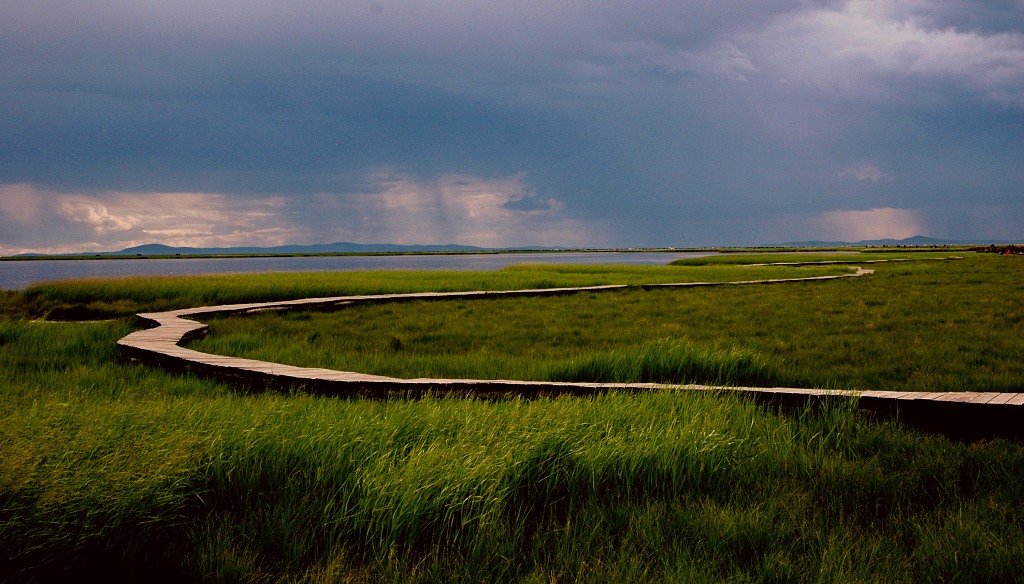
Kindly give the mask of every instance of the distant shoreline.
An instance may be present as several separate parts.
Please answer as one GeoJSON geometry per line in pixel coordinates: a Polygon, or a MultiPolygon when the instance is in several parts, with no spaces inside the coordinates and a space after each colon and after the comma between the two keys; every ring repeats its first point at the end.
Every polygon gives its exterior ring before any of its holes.
{"type": "Polygon", "coordinates": [[[776,253],[780,251],[817,253],[834,252],[854,252],[863,250],[880,251],[932,251],[936,249],[969,250],[977,248],[979,244],[913,245],[868,245],[850,244],[826,246],[791,246],[785,245],[749,247],[678,247],[627,248],[503,249],[373,251],[301,252],[239,252],[209,253],[205,252],[159,253],[113,252],[66,254],[26,254],[10,256],[0,256],[0,262],[109,260],[168,259],[237,259],[260,258],[347,257],[432,256],[496,255],[511,254],[567,254],[590,253],[776,253]]]}
{"type": "MultiPolygon", "coordinates": [[[[55,261],[160,259],[206,259],[281,258],[312,257],[361,257],[465,255],[539,254],[608,253],[690,253],[723,252],[724,248],[579,248],[570,249],[504,249],[409,251],[361,251],[339,252],[294,252],[196,253],[153,254],[108,252],[91,254],[58,254],[52,255],[36,254],[9,256],[0,256],[0,261],[55,261]]],[[[748,250],[736,248],[736,251],[755,251],[752,249],[748,250]]]]}
{"type": "Polygon", "coordinates": [[[44,281],[83,278],[202,274],[334,271],[409,270],[413,271],[464,270],[491,271],[517,263],[607,264],[615,263],[634,264],[666,264],[681,258],[715,254],[717,252],[654,251],[636,250],[613,253],[609,250],[585,252],[498,251],[447,253],[401,252],[375,253],[265,254],[148,255],[60,256],[55,257],[37,256],[0,261],[0,290],[20,290],[44,281]]]}

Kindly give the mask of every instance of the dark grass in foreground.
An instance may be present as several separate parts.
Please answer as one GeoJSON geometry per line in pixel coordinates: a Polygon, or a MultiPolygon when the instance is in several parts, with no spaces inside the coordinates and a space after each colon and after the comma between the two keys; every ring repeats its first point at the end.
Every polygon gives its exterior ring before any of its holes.
{"type": "Polygon", "coordinates": [[[117,363],[107,347],[123,327],[97,324],[4,325],[3,366],[19,373],[5,384],[0,426],[1,574],[11,581],[94,575],[110,580],[229,581],[710,581],[877,581],[881,582],[1010,581],[1024,569],[1024,495],[1019,487],[1024,461],[1020,445],[1004,441],[964,444],[867,421],[850,406],[784,415],[763,410],[734,396],[671,393],[498,402],[441,399],[379,402],[276,395],[238,396],[215,384],[117,363]],[[30,368],[28,355],[45,345],[55,358],[30,368]]]}
{"type": "Polygon", "coordinates": [[[0,580],[206,581],[221,582],[572,582],[818,582],[1011,582],[1024,572],[1024,448],[1006,440],[964,444],[867,419],[847,403],[823,411],[772,412],[730,395],[671,393],[489,402],[438,398],[410,401],[335,400],[296,394],[243,395],[222,384],[122,363],[114,343],[133,327],[129,320],[88,323],[33,322],[0,320],[0,542],[0,580]]]}
{"type": "Polygon", "coordinates": [[[212,334],[192,346],[203,351],[299,365],[363,372],[405,378],[493,378],[567,381],[692,383],[910,391],[1024,391],[1024,302],[1024,262],[1020,258],[973,254],[965,260],[874,264],[875,275],[834,281],[729,287],[616,291],[545,298],[428,301],[344,308],[334,313],[269,313],[208,319],[212,334]]]}

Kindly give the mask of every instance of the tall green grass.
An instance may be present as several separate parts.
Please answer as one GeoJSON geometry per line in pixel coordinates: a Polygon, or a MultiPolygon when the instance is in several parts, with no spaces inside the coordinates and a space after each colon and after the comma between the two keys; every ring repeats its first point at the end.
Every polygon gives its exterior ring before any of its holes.
{"type": "Polygon", "coordinates": [[[679,266],[702,266],[747,265],[789,263],[847,263],[852,264],[864,262],[940,260],[974,254],[966,251],[953,251],[949,250],[933,251],[890,249],[865,249],[863,250],[836,250],[827,253],[812,251],[794,252],[790,251],[753,253],[745,252],[728,253],[675,260],[670,265],[679,266]]]}
{"type": "Polygon", "coordinates": [[[646,381],[916,391],[1021,391],[1024,387],[1024,335],[1019,334],[1024,317],[1024,262],[998,256],[977,255],[961,261],[875,264],[875,275],[834,281],[684,289],[627,290],[556,297],[429,301],[344,308],[336,313],[279,313],[208,319],[212,333],[193,346],[205,351],[271,361],[408,378],[418,377],[600,381],[646,381]]]}
{"type": "Polygon", "coordinates": [[[72,404],[63,409],[29,409],[3,415],[4,476],[0,543],[6,554],[4,573],[13,578],[102,575],[109,579],[164,578],[180,581],[558,581],[743,580],[1006,581],[1022,568],[1021,496],[1016,479],[1024,469],[1020,447],[1000,442],[968,446],[866,422],[846,406],[793,418],[768,413],[728,395],[660,394],[490,403],[441,399],[373,402],[276,395],[72,404]]]}
{"type": "Polygon", "coordinates": [[[719,386],[764,386],[781,383],[782,377],[776,366],[767,359],[752,351],[737,348],[727,349],[715,349],[692,344],[669,343],[663,340],[643,343],[638,346],[590,354],[554,369],[548,375],[550,380],[580,382],[702,383],[719,386]]]}
{"type": "Polygon", "coordinates": [[[714,266],[710,267],[522,264],[491,272],[427,271],[322,272],[104,278],[68,280],[37,284],[28,289],[21,295],[28,311],[37,316],[57,320],[77,320],[126,316],[140,312],[168,310],[186,307],[349,295],[486,290],[510,290],[619,284],[632,284],[781,278],[848,273],[849,269],[843,266],[748,268],[733,266],[714,266]]]}
{"type": "MultiPolygon", "coordinates": [[[[1024,448],[1007,440],[961,443],[865,418],[850,402],[787,413],[765,409],[731,394],[677,392],[492,402],[432,397],[414,401],[340,400],[295,394],[242,394],[223,384],[121,362],[113,345],[134,324],[128,320],[76,323],[0,319],[0,582],[73,580],[203,582],[722,582],[1011,582],[1024,572],[1024,448]]],[[[992,274],[964,272],[958,278],[989,280],[992,274]]]]}

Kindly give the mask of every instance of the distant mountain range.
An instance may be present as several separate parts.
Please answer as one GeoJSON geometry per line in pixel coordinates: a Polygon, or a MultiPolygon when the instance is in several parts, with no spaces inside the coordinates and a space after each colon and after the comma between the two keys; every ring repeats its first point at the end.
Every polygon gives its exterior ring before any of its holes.
{"type": "MultiPolygon", "coordinates": [[[[333,254],[347,253],[354,254],[383,253],[475,253],[502,251],[564,251],[570,248],[533,246],[514,248],[488,248],[454,244],[432,245],[366,244],[344,242],[326,244],[274,246],[270,247],[212,247],[208,248],[176,247],[159,244],[148,244],[126,248],[118,251],[59,254],[66,257],[91,256],[157,256],[256,255],[274,255],[333,254]]],[[[856,242],[828,241],[807,241],[772,244],[762,247],[848,247],[982,245],[1012,243],[1005,240],[949,240],[918,236],[903,239],[864,240],[856,242]]],[[[48,254],[29,253],[18,255],[22,257],[43,256],[48,254]]]]}
{"type": "MultiPolygon", "coordinates": [[[[119,251],[74,253],[60,255],[69,256],[141,256],[247,255],[285,255],[359,253],[454,253],[499,251],[495,249],[453,244],[435,245],[363,244],[344,242],[337,242],[328,244],[298,245],[290,245],[267,247],[214,247],[208,248],[176,247],[159,244],[148,244],[126,248],[119,251]]],[[[563,248],[528,247],[519,249],[527,251],[555,251],[563,248]]],[[[20,254],[24,256],[36,256],[44,254],[20,254]]]]}
{"type": "Polygon", "coordinates": [[[786,247],[870,247],[895,246],[910,246],[914,247],[929,246],[945,246],[984,245],[1006,243],[1010,243],[1010,240],[954,240],[940,239],[917,235],[903,239],[890,239],[864,240],[856,242],[824,241],[810,241],[782,243],[778,245],[786,247]]]}
{"type": "Polygon", "coordinates": [[[258,254],[319,254],[342,253],[383,253],[406,252],[414,253],[431,252],[452,252],[485,251],[479,247],[450,244],[446,245],[408,245],[386,244],[360,244],[345,242],[337,242],[328,244],[298,245],[290,245],[267,247],[235,247],[213,248],[172,247],[159,244],[149,244],[129,248],[116,252],[108,252],[112,255],[130,255],[134,254],[151,255],[235,255],[258,254]]]}

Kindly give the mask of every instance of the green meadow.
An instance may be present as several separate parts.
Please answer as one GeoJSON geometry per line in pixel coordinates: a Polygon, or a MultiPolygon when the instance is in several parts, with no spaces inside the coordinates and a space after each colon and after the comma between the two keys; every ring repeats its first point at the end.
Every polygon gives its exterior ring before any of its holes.
{"type": "MultiPolygon", "coordinates": [[[[860,278],[753,286],[633,289],[540,298],[523,297],[481,300],[421,301],[351,307],[331,313],[305,311],[211,318],[211,334],[193,347],[208,352],[304,366],[330,368],[406,378],[525,379],[563,381],[697,383],[903,391],[1024,391],[1024,335],[1019,334],[1024,317],[1018,270],[1000,270],[1003,258],[977,258],[962,260],[870,264],[877,274],[860,278]],[[941,281],[957,282],[955,293],[941,281]]],[[[781,268],[747,268],[747,278],[786,277],[781,268]]],[[[820,267],[789,268],[789,277],[819,275],[820,267]]],[[[737,277],[729,263],[713,264],[737,277]]]]}
{"type": "MultiPolygon", "coordinates": [[[[660,267],[526,266],[486,273],[392,272],[119,279],[49,283],[0,297],[0,580],[14,582],[78,580],[92,576],[109,581],[292,582],[1011,582],[1024,572],[1024,453],[1019,442],[997,439],[966,443],[871,418],[846,401],[815,409],[775,410],[727,393],[665,392],[490,401],[443,397],[380,401],[265,392],[124,362],[114,343],[137,326],[132,313],[211,304],[357,294],[768,279],[849,273],[851,265],[747,267],[729,259],[660,267]]],[[[915,252],[914,261],[872,264],[875,275],[817,282],[583,293],[559,297],[417,302],[351,307],[328,313],[301,312],[218,318],[198,349],[388,374],[798,385],[820,387],[1002,391],[1022,391],[1024,260],[976,253],[954,262],[915,252]]],[[[756,254],[759,263],[789,258],[756,254]]]]}

